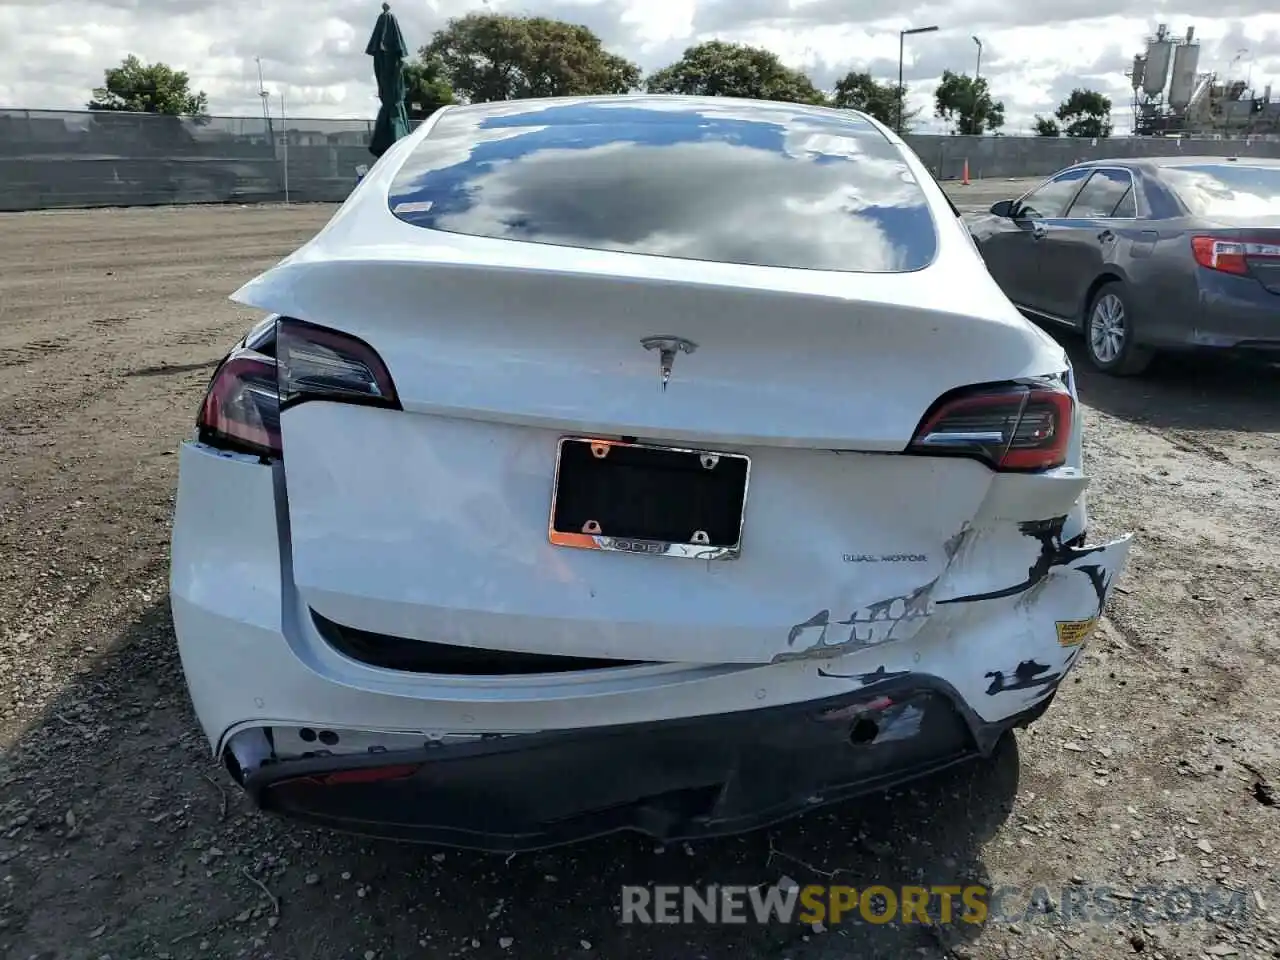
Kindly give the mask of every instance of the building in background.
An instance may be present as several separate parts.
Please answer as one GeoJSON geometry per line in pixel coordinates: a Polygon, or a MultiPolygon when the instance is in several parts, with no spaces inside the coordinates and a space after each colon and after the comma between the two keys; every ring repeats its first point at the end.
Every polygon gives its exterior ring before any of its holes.
{"type": "MultiPolygon", "coordinates": [[[[1249,137],[1280,138],[1280,101],[1272,101],[1270,84],[1259,94],[1244,80],[1218,76],[1216,72],[1199,71],[1201,46],[1195,39],[1194,27],[1189,27],[1184,37],[1173,36],[1166,24],[1161,24],[1154,35],[1147,38],[1145,52],[1135,56],[1129,75],[1133,92],[1133,132],[1135,136],[1234,138],[1249,137]]],[[[1240,60],[1238,55],[1232,62],[1233,69],[1240,60]]]]}

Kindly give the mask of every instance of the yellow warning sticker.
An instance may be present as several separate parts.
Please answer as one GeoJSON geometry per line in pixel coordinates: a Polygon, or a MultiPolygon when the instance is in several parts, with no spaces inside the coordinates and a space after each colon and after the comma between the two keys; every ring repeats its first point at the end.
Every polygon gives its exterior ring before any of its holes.
{"type": "Polygon", "coordinates": [[[1073,647],[1082,644],[1093,633],[1099,619],[1095,618],[1079,621],[1058,621],[1056,625],[1058,642],[1062,647],[1073,647]]]}

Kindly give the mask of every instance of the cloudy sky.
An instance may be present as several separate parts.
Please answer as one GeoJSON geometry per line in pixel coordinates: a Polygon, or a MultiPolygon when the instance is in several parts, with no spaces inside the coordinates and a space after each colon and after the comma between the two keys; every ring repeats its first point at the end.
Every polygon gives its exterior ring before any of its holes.
{"type": "MultiPolygon", "coordinates": [[[[652,71],[677,58],[686,46],[715,37],[766,46],[826,87],[849,69],[867,69],[884,81],[896,78],[898,30],[906,26],[939,25],[939,32],[908,39],[905,72],[914,105],[928,107],[931,91],[943,69],[973,72],[977,53],[973,34],[983,41],[981,69],[1007,107],[1007,133],[1025,132],[1037,112],[1048,113],[1076,85],[1102,90],[1114,98],[1117,132],[1127,129],[1129,88],[1124,72],[1158,21],[1180,34],[1192,25],[1203,42],[1200,68],[1251,80],[1259,88],[1273,80],[1280,97],[1280,14],[1268,0],[1222,0],[1212,3],[1112,0],[909,0],[896,6],[873,0],[397,0],[392,2],[410,46],[420,46],[450,17],[475,9],[544,15],[587,24],[613,49],[652,71]]],[[[189,71],[195,87],[209,93],[211,113],[233,115],[261,114],[255,58],[260,56],[267,88],[285,95],[291,116],[366,117],[377,109],[370,62],[362,53],[381,3],[375,0],[0,0],[0,107],[81,108],[106,68],[130,53],[189,71]]]]}

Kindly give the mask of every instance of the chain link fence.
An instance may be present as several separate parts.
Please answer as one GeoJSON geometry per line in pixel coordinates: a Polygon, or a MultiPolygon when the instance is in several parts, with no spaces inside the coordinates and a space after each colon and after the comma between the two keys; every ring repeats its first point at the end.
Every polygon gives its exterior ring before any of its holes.
{"type": "MultiPolygon", "coordinates": [[[[136,113],[0,109],[0,210],[11,211],[74,207],[233,202],[340,202],[357,181],[359,168],[374,162],[367,149],[374,119],[291,119],[247,117],[212,117],[193,119],[136,113]]],[[[1171,153],[1280,157],[1280,143],[1268,140],[1193,140],[1116,138],[1096,141],[1027,137],[964,137],[909,134],[908,142],[939,179],[960,179],[967,168],[970,178],[1044,176],[1085,158],[1153,156],[1171,153]]]]}

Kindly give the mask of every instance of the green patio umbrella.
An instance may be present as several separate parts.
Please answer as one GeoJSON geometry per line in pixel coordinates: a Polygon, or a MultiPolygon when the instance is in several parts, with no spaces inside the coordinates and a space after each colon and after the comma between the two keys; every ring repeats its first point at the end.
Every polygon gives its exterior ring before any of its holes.
{"type": "Polygon", "coordinates": [[[375,157],[380,157],[399,139],[407,135],[409,131],[405,106],[406,88],[402,62],[408,51],[396,17],[391,13],[389,4],[384,2],[365,53],[374,58],[374,71],[381,105],[377,115],[369,149],[375,157]]]}

